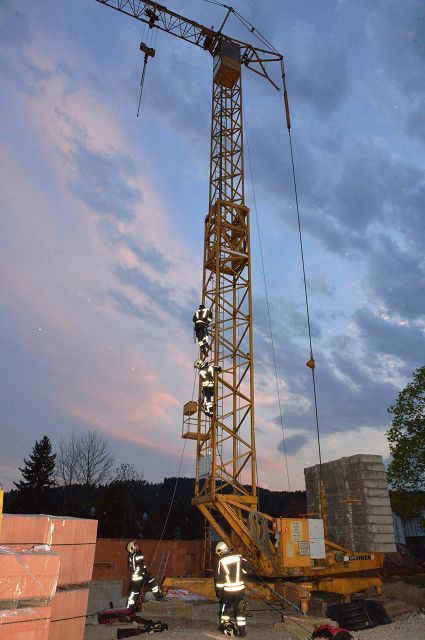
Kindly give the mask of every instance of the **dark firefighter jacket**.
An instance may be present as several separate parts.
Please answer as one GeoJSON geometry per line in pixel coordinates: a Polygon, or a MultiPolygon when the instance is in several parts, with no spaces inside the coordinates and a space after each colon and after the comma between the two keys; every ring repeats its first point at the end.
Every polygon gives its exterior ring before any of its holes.
{"type": "Polygon", "coordinates": [[[211,321],[211,312],[209,309],[203,308],[205,309],[198,309],[195,313],[193,317],[193,322],[196,324],[209,324],[211,321]]]}
{"type": "Polygon", "coordinates": [[[215,584],[216,590],[220,591],[222,590],[227,593],[243,591],[244,587],[244,577],[247,572],[247,561],[239,554],[235,552],[229,552],[221,557],[218,564],[215,584]]]}

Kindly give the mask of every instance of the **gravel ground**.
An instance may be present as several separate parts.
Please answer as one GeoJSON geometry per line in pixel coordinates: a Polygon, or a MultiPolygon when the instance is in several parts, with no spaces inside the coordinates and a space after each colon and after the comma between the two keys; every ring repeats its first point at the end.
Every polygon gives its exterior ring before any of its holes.
{"type": "MultiPolygon", "coordinates": [[[[254,603],[249,611],[247,618],[247,635],[250,640],[305,640],[310,637],[310,632],[301,627],[312,627],[307,618],[292,618],[283,623],[278,612],[258,608],[258,603],[254,603]]],[[[178,617],[167,618],[161,615],[161,620],[168,623],[170,629],[161,635],[155,634],[155,640],[191,640],[196,638],[200,640],[223,640],[224,636],[217,632],[217,605],[195,605],[192,620],[178,617]]],[[[425,640],[425,614],[417,614],[410,616],[406,619],[397,621],[391,624],[360,632],[353,632],[354,640],[425,640]]],[[[116,626],[98,625],[93,621],[87,625],[84,640],[116,640],[116,626]]],[[[122,627],[131,628],[131,625],[118,625],[122,627]]],[[[146,637],[142,634],[136,637],[146,637]]]]}

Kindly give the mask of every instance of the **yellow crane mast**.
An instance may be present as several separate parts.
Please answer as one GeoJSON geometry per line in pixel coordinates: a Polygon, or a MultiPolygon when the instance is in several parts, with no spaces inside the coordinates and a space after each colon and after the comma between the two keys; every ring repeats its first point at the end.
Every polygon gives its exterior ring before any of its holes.
{"type": "Polygon", "coordinates": [[[201,383],[199,387],[199,401],[187,403],[184,410],[184,436],[197,441],[196,481],[194,503],[221,537],[244,553],[261,573],[270,574],[276,571],[268,559],[273,550],[268,538],[268,527],[263,516],[258,511],[255,445],[251,272],[249,209],[245,206],[242,96],[242,65],[278,87],[269,75],[267,65],[282,61],[282,55],[272,48],[262,49],[222,34],[222,29],[232,9],[228,10],[220,29],[216,31],[175,13],[155,2],[128,0],[96,0],[101,3],[133,17],[154,28],[167,32],[206,50],[213,59],[212,106],[209,205],[205,221],[202,302],[212,312],[211,339],[208,360],[219,371],[214,380],[214,406],[212,418],[202,410],[201,383]],[[261,554],[257,547],[260,541],[261,554]]]}
{"type": "MultiPolygon", "coordinates": [[[[200,355],[202,359],[214,368],[212,411],[205,412],[202,400],[202,380],[199,381],[198,400],[184,404],[182,437],[196,441],[196,481],[193,502],[222,539],[245,556],[258,575],[276,580],[278,585],[293,579],[297,585],[291,595],[305,606],[312,589],[337,591],[347,594],[372,585],[379,589],[379,579],[365,574],[383,565],[383,554],[355,553],[324,539],[324,523],[320,518],[273,518],[258,511],[255,440],[250,232],[250,212],[245,202],[242,97],[242,67],[249,69],[279,89],[268,73],[270,64],[278,62],[283,77],[283,56],[267,43],[265,48],[260,48],[225,35],[222,30],[233,9],[227,6],[227,14],[219,30],[209,28],[149,0],[95,0],[100,3],[208,51],[213,60],[209,206],[206,214],[203,265],[202,303],[212,314],[208,352],[200,355]],[[355,571],[356,578],[346,577],[355,571]]],[[[144,46],[145,60],[155,53],[144,46]]],[[[289,127],[289,112],[285,93],[286,118],[289,127]]],[[[322,501],[322,516],[327,511],[322,501]]]]}

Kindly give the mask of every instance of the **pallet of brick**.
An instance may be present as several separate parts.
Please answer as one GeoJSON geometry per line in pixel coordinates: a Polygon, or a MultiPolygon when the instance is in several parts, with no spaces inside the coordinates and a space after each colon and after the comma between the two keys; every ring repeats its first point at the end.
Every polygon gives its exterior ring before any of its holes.
{"type": "Polygon", "coordinates": [[[24,515],[4,514],[3,524],[0,541],[3,546],[21,546],[29,548],[33,545],[48,544],[52,550],[61,556],[58,580],[58,585],[83,584],[91,580],[94,560],[97,526],[97,521],[95,520],[43,515],[24,515]]]}
{"type": "Polygon", "coordinates": [[[25,608],[9,610],[0,610],[0,640],[49,640],[49,630],[51,607],[49,606],[25,608]]]}
{"type": "Polygon", "coordinates": [[[11,545],[15,546],[28,545],[30,546],[35,545],[48,544],[48,539],[49,525],[48,516],[44,515],[19,515],[3,513],[2,527],[0,533],[0,546],[6,546],[11,545]]]}
{"type": "Polygon", "coordinates": [[[58,579],[58,587],[77,584],[84,584],[90,581],[92,577],[95,549],[95,544],[83,544],[79,545],[54,545],[50,548],[60,555],[60,565],[58,579]]]}
{"type": "Polygon", "coordinates": [[[97,535],[97,520],[68,517],[54,516],[48,516],[49,522],[49,526],[47,543],[53,546],[58,545],[68,545],[95,544],[97,535]]]}
{"type": "Polygon", "coordinates": [[[0,547],[0,608],[4,610],[33,605],[38,606],[49,604],[56,590],[59,571],[59,555],[45,548],[37,549],[16,549],[0,547]]]}
{"type": "Polygon", "coordinates": [[[48,544],[52,546],[70,544],[96,544],[97,520],[44,515],[3,514],[3,522],[0,534],[0,545],[31,545],[48,544]]]}
{"type": "Polygon", "coordinates": [[[49,634],[49,640],[83,640],[86,619],[87,605],[89,592],[88,588],[71,588],[66,590],[58,590],[53,598],[49,634]]]}
{"type": "Polygon", "coordinates": [[[58,586],[81,584],[91,581],[94,561],[97,530],[97,520],[55,516],[49,516],[47,543],[51,545],[52,549],[60,554],[61,560],[58,582],[58,586]]]}

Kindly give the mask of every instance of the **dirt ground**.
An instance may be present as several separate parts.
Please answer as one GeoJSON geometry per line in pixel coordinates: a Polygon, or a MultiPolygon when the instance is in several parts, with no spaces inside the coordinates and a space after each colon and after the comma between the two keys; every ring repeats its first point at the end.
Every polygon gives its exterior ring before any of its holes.
{"type": "MultiPolygon", "coordinates": [[[[310,637],[314,622],[306,617],[298,618],[290,615],[282,621],[280,613],[271,610],[257,602],[250,603],[247,618],[247,637],[252,640],[306,640],[310,637]]],[[[156,616],[169,625],[169,629],[161,634],[152,634],[156,640],[221,640],[225,637],[217,632],[218,617],[216,604],[200,605],[196,604],[193,608],[193,614],[191,618],[156,616]]],[[[360,632],[352,632],[353,637],[357,640],[425,640],[425,615],[417,612],[402,620],[398,620],[391,624],[360,632]]],[[[85,640],[115,640],[117,626],[97,625],[93,619],[86,627],[85,640]]],[[[117,625],[123,628],[132,628],[132,625],[117,625]]],[[[134,637],[145,637],[144,633],[134,637]]]]}

